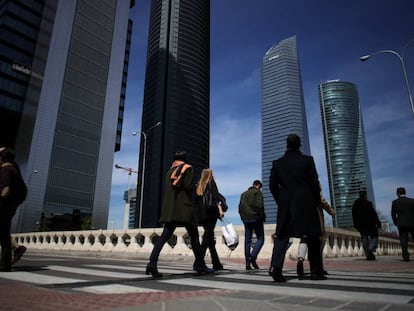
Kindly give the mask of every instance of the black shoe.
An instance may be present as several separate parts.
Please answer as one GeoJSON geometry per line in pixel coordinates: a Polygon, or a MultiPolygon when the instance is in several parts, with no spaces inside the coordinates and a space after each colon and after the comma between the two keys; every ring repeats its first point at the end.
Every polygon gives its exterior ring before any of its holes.
{"type": "Polygon", "coordinates": [[[287,281],[285,277],[283,276],[282,271],[280,268],[275,267],[271,267],[268,273],[272,278],[273,278],[274,282],[282,283],[287,281]]]}
{"type": "Polygon", "coordinates": [[[204,267],[194,269],[196,270],[196,274],[199,275],[203,275],[212,274],[214,273],[214,269],[211,269],[206,266],[204,267]]]}
{"type": "Polygon", "coordinates": [[[329,274],[327,270],[323,270],[323,275],[329,275],[329,274]]]}
{"type": "Polygon", "coordinates": [[[299,259],[297,263],[297,272],[298,276],[303,277],[304,275],[303,260],[301,260],[299,259]]]}
{"type": "Polygon", "coordinates": [[[224,269],[223,265],[221,264],[216,264],[218,265],[213,265],[213,270],[215,271],[219,271],[224,269]]]}
{"type": "Polygon", "coordinates": [[[152,267],[147,265],[145,273],[147,275],[151,274],[153,278],[160,278],[164,275],[161,273],[160,273],[156,267],[152,267]]]}
{"type": "Polygon", "coordinates": [[[403,258],[404,263],[405,262],[409,262],[410,261],[409,257],[405,257],[407,258],[403,258]]]}
{"type": "Polygon", "coordinates": [[[318,275],[314,274],[312,275],[311,276],[311,280],[327,280],[327,277],[326,276],[322,274],[323,275],[318,275]]]}
{"type": "Polygon", "coordinates": [[[376,260],[376,259],[375,255],[371,252],[370,251],[366,257],[367,260],[370,261],[376,260]]]}
{"type": "Polygon", "coordinates": [[[26,247],[22,246],[19,246],[13,253],[13,257],[12,262],[11,264],[13,265],[18,261],[20,260],[23,255],[26,251],[26,247]]]}
{"type": "Polygon", "coordinates": [[[0,267],[0,272],[11,272],[11,267],[6,268],[4,267],[0,267]]]}
{"type": "Polygon", "coordinates": [[[246,264],[246,270],[251,271],[249,270],[253,270],[253,269],[250,265],[249,263],[247,266],[246,264]]]}
{"type": "Polygon", "coordinates": [[[251,258],[250,260],[251,264],[254,269],[260,269],[256,262],[256,259],[255,258],[251,258]]]}

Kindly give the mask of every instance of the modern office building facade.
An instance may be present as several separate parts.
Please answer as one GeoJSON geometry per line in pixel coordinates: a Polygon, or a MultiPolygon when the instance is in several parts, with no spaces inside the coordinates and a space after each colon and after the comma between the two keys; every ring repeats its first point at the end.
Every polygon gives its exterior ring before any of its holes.
{"type": "MultiPolygon", "coordinates": [[[[157,227],[162,202],[165,174],[171,165],[174,152],[178,150],[185,150],[188,155],[188,160],[193,166],[196,178],[200,175],[201,169],[209,167],[209,122],[210,44],[210,0],[152,0],[151,7],[145,85],[142,119],[139,172],[144,172],[143,207],[141,212],[137,212],[136,226],[149,227],[157,227]],[[143,156],[146,152],[146,166],[143,168],[143,156]],[[160,126],[154,127],[158,122],[162,122],[160,126]],[[142,213],[142,220],[138,218],[142,213]],[[144,147],[146,139],[146,151],[144,147]]],[[[142,188],[141,173],[137,180],[138,190],[142,188]]],[[[138,191],[138,203],[142,192],[138,191]]]]}
{"type": "Polygon", "coordinates": [[[357,88],[355,84],[337,80],[333,80],[319,84],[319,90],[320,106],[325,148],[331,203],[336,212],[333,222],[335,227],[344,228],[349,228],[353,226],[352,217],[352,204],[359,196],[359,190],[366,190],[370,201],[374,202],[374,196],[366,143],[363,125],[363,121],[359,101],[357,88]]]}
{"type": "Polygon", "coordinates": [[[0,0],[0,144],[15,148],[17,159],[29,188],[28,197],[14,218],[13,231],[26,232],[40,229],[47,230],[76,229],[84,223],[96,228],[106,228],[107,224],[114,152],[119,149],[124,105],[131,24],[129,17],[130,1],[104,0],[41,0],[37,1],[15,0],[0,0]]]}
{"type": "Polygon", "coordinates": [[[301,137],[302,143],[301,151],[305,154],[310,154],[310,150],[305,108],[299,60],[296,37],[294,36],[284,40],[274,45],[268,50],[263,58],[262,69],[261,94],[262,92],[262,173],[263,191],[265,210],[267,216],[266,223],[276,223],[277,206],[269,189],[269,178],[273,160],[282,156],[286,150],[286,139],[288,134],[295,133],[301,137]]]}

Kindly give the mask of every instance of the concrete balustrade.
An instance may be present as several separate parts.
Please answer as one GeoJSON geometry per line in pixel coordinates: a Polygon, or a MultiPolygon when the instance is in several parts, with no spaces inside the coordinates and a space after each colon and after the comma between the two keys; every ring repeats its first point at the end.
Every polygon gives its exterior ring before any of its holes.
{"type": "MultiPolygon", "coordinates": [[[[152,250],[155,239],[161,235],[162,228],[153,228],[149,229],[103,230],[48,232],[36,232],[13,234],[13,238],[20,244],[30,249],[48,252],[100,252],[108,256],[112,254],[126,254],[130,257],[137,258],[147,258],[152,250]]],[[[325,242],[323,253],[324,257],[342,257],[363,256],[364,254],[359,233],[335,228],[327,228],[324,238],[325,242]]],[[[193,256],[191,249],[190,240],[185,228],[177,228],[172,239],[164,246],[161,255],[193,256]]],[[[215,229],[216,241],[216,248],[221,257],[244,258],[244,225],[234,226],[239,236],[239,244],[233,252],[226,246],[219,223],[215,229]]],[[[390,238],[380,237],[376,254],[380,256],[387,255],[401,255],[400,241],[390,238]]],[[[275,225],[267,224],[265,228],[265,242],[260,254],[259,258],[271,258],[273,246],[273,235],[275,231],[275,225]]],[[[299,239],[293,238],[292,243],[285,258],[297,259],[299,239]]],[[[410,252],[414,252],[414,243],[410,243],[410,252]]],[[[203,229],[201,226],[199,231],[202,236],[203,229]]]]}

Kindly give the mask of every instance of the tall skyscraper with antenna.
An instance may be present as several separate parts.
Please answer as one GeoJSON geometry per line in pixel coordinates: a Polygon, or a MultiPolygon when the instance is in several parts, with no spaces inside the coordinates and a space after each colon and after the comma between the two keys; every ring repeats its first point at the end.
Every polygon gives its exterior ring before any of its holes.
{"type": "Polygon", "coordinates": [[[305,108],[301,76],[299,58],[297,48],[296,36],[292,36],[274,45],[268,50],[263,58],[262,69],[262,155],[262,181],[264,185],[263,190],[264,201],[267,218],[266,222],[271,223],[276,223],[277,208],[275,210],[275,202],[268,188],[270,172],[272,165],[272,161],[283,155],[286,150],[286,139],[289,133],[296,133],[301,137],[302,143],[301,151],[306,154],[310,154],[309,142],[305,108]]]}

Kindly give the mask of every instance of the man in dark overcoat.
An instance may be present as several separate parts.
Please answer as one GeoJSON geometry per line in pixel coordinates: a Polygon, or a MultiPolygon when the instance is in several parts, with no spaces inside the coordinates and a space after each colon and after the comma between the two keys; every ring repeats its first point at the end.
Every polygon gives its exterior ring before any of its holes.
{"type": "Polygon", "coordinates": [[[404,261],[410,261],[408,249],[409,233],[413,241],[414,239],[414,199],[407,197],[405,188],[399,187],[396,192],[398,199],[394,200],[392,203],[391,213],[394,225],[398,227],[399,233],[400,242],[402,250],[402,256],[404,261]]]}
{"type": "Polygon", "coordinates": [[[306,236],[306,240],[308,245],[308,256],[311,272],[311,279],[316,280],[322,280],[326,279],[323,273],[322,260],[320,252],[320,242],[321,231],[318,206],[320,202],[320,187],[314,161],[312,156],[303,155],[299,149],[301,145],[300,137],[294,133],[287,136],[287,150],[283,156],[273,162],[270,178],[270,190],[278,206],[277,215],[277,219],[276,234],[269,273],[276,282],[286,282],[282,272],[285,256],[287,250],[290,236],[300,238],[306,236]]]}
{"type": "Polygon", "coordinates": [[[367,260],[375,260],[376,258],[374,254],[378,244],[378,229],[381,228],[381,223],[372,202],[367,199],[367,193],[364,189],[359,192],[359,198],[353,203],[352,210],[352,215],[354,227],[358,230],[361,236],[362,245],[366,256],[367,260]]]}

